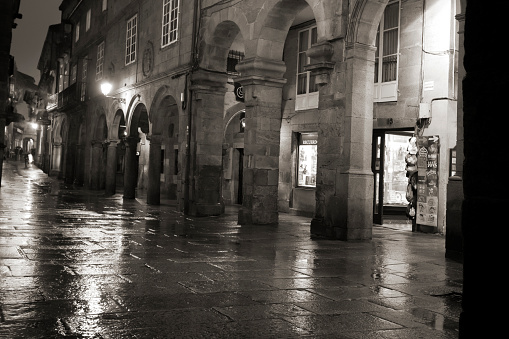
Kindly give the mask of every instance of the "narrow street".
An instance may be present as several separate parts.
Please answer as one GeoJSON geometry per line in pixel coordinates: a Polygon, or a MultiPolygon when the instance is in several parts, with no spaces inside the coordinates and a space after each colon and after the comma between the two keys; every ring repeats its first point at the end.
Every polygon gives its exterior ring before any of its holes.
{"type": "Polygon", "coordinates": [[[107,198],[103,192],[65,186],[61,181],[49,177],[32,164],[25,168],[24,161],[4,161],[2,185],[0,189],[0,338],[290,338],[294,337],[335,338],[457,338],[462,286],[462,264],[445,258],[444,236],[380,227],[373,228],[373,241],[357,242],[311,239],[309,233],[310,219],[281,213],[278,226],[241,226],[237,224],[237,207],[228,207],[222,217],[193,218],[177,213],[171,201],[162,200],[161,206],[147,205],[143,199],[123,200],[121,192],[107,198]]]}

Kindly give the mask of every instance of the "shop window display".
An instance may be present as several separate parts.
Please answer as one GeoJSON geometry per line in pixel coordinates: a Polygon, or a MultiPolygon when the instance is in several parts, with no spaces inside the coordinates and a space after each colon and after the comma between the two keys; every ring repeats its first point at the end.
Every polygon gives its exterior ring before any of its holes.
{"type": "Polygon", "coordinates": [[[384,170],[384,205],[407,206],[406,191],[408,183],[408,179],[406,175],[406,166],[405,157],[407,154],[407,149],[409,140],[409,136],[392,134],[386,134],[386,141],[385,157],[384,170]]]}
{"type": "Polygon", "coordinates": [[[300,136],[298,152],[298,186],[305,187],[316,187],[317,159],[317,133],[302,133],[300,136]]]}

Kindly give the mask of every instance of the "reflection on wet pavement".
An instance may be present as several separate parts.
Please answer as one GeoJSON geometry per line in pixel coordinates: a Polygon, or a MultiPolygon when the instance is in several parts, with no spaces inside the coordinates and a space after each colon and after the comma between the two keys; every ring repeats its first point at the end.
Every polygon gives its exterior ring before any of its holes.
{"type": "Polygon", "coordinates": [[[313,239],[309,235],[309,219],[281,213],[279,226],[237,226],[237,207],[227,207],[225,215],[219,217],[197,218],[185,216],[176,211],[174,201],[163,201],[162,206],[149,206],[141,199],[123,200],[121,193],[107,198],[102,192],[69,187],[47,176],[36,168],[23,169],[11,163],[4,163],[2,186],[0,190],[0,338],[197,338],[306,337],[359,338],[456,338],[461,307],[462,264],[444,258],[444,237],[436,235],[415,233],[383,227],[374,227],[372,242],[347,242],[313,239]]]}

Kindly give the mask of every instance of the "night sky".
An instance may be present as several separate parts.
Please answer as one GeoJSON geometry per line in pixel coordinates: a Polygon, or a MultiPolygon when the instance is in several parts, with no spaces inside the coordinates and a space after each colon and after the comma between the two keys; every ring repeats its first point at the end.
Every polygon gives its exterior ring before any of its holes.
{"type": "Polygon", "coordinates": [[[37,66],[47,32],[49,26],[60,22],[60,17],[61,13],[58,9],[63,0],[21,0],[20,8],[19,12],[23,15],[22,19],[16,19],[17,26],[13,31],[12,41],[10,54],[14,56],[18,71],[31,76],[35,79],[35,83],[38,84],[40,76],[37,66]]]}

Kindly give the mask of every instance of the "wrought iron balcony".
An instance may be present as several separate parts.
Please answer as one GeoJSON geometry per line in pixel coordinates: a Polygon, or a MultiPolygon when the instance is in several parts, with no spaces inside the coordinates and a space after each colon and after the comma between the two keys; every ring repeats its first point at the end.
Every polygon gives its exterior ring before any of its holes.
{"type": "Polygon", "coordinates": [[[49,95],[47,96],[46,109],[48,111],[52,111],[52,110],[57,108],[58,98],[58,93],[54,93],[56,94],[49,95]]]}
{"type": "Polygon", "coordinates": [[[57,108],[60,110],[69,108],[77,106],[82,104],[88,100],[88,93],[86,85],[86,82],[77,82],[72,84],[62,91],[63,92],[58,93],[58,97],[57,108]]]}

